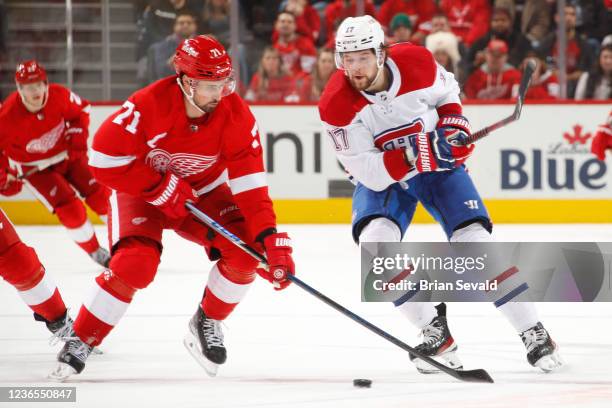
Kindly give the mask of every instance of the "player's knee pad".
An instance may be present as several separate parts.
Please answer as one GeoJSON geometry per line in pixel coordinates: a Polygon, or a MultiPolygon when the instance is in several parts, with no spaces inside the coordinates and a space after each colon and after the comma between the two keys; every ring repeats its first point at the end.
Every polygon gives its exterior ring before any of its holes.
{"type": "Polygon", "coordinates": [[[254,281],[256,276],[255,269],[256,265],[249,269],[236,268],[230,265],[223,259],[216,264],[222,276],[235,283],[242,284],[248,284],[254,281]]]}
{"type": "Polygon", "coordinates": [[[151,240],[144,238],[127,238],[119,243],[117,247],[114,251],[109,266],[113,276],[117,277],[126,285],[134,289],[142,289],[147,287],[154,279],[160,260],[160,250],[158,244],[151,240]]]}
{"type": "Polygon", "coordinates": [[[87,218],[86,210],[84,204],[76,197],[74,197],[67,202],[55,208],[55,212],[59,219],[62,224],[67,228],[73,229],[81,227],[85,222],[87,218]]]}
{"type": "MultiPolygon", "coordinates": [[[[253,273],[259,263],[256,260],[237,247],[230,247],[222,250],[220,260],[218,264],[220,269],[228,271],[232,276],[235,275],[254,276],[253,273]]],[[[230,279],[236,282],[240,282],[241,278],[238,280],[230,279]]]]}
{"type": "Polygon", "coordinates": [[[85,196],[85,201],[88,206],[95,212],[99,215],[106,215],[108,212],[108,200],[110,196],[110,190],[101,184],[97,184],[93,192],[86,197],[85,196]]]}
{"type": "Polygon", "coordinates": [[[31,288],[35,282],[37,282],[44,270],[34,249],[26,245],[22,242],[18,242],[11,246],[0,255],[0,275],[8,282],[19,290],[31,288]]]}
{"type": "Polygon", "coordinates": [[[401,241],[401,232],[397,224],[389,219],[382,217],[371,219],[365,227],[363,227],[359,236],[359,242],[397,242],[401,241]]]}
{"type": "Polygon", "coordinates": [[[454,231],[450,238],[450,242],[495,242],[492,236],[487,229],[479,222],[475,222],[462,228],[458,229],[454,231]]]}

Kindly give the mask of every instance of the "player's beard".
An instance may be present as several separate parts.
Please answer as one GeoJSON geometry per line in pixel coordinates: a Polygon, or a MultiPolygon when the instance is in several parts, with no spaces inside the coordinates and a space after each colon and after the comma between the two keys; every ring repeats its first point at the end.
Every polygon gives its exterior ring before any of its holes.
{"type": "Polygon", "coordinates": [[[207,113],[210,113],[214,111],[218,105],[218,103],[221,101],[217,100],[213,100],[204,105],[198,105],[199,108],[203,111],[207,113]]]}
{"type": "Polygon", "coordinates": [[[368,76],[365,75],[358,79],[356,79],[354,75],[349,76],[349,80],[351,84],[356,90],[360,91],[364,91],[370,87],[373,83],[376,78],[376,73],[372,74],[374,75],[368,76]]]}

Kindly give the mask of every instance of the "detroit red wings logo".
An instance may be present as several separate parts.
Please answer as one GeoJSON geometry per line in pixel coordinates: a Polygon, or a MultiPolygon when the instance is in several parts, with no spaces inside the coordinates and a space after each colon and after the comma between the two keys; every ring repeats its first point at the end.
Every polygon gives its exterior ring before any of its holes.
{"type": "Polygon", "coordinates": [[[171,154],[163,149],[154,149],[147,154],[145,162],[155,170],[161,173],[171,170],[173,174],[183,178],[202,172],[214,165],[218,159],[219,155],[211,156],[200,155],[185,153],[175,153],[171,154]]]}
{"type": "Polygon", "coordinates": [[[57,143],[60,138],[64,133],[65,125],[64,121],[60,121],[58,125],[51,129],[38,138],[31,140],[26,146],[26,151],[29,153],[45,153],[53,148],[57,143]]]}

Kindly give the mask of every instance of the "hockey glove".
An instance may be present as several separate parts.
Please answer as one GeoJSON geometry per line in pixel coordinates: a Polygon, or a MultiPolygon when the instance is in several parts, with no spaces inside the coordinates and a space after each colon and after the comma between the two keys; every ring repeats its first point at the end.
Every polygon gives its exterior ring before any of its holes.
{"type": "Polygon", "coordinates": [[[286,278],[289,274],[294,275],[295,271],[294,263],[291,256],[292,252],[291,241],[287,233],[276,233],[276,232],[266,236],[263,240],[263,246],[266,253],[269,267],[268,270],[258,268],[257,271],[259,275],[273,284],[275,290],[281,290],[286,288],[292,282],[286,278]]]}
{"type": "Polygon", "coordinates": [[[0,169],[0,194],[7,196],[12,196],[18,194],[22,189],[23,184],[22,181],[16,178],[16,173],[11,169],[0,169]]]}
{"type": "MultiPolygon", "coordinates": [[[[410,147],[405,149],[406,160],[419,172],[448,171],[460,166],[471,153],[474,147],[473,145],[467,146],[455,146],[449,143],[447,136],[452,137],[457,135],[448,134],[448,129],[436,129],[435,131],[417,134],[410,137],[410,147]]],[[[456,132],[455,129],[450,132],[456,132]]]]}
{"type": "Polygon", "coordinates": [[[604,161],[605,159],[605,154],[606,150],[612,150],[612,131],[611,127],[605,126],[600,126],[597,130],[597,132],[593,138],[591,146],[591,151],[599,160],[604,161]]]}
{"type": "MultiPolygon", "coordinates": [[[[471,133],[471,128],[467,119],[461,115],[445,115],[440,118],[436,126],[436,129],[444,129],[446,140],[452,145],[459,147],[465,145],[469,136],[471,133]]],[[[457,158],[457,167],[465,162],[475,147],[471,146],[468,154],[463,158],[457,158]]]]}
{"type": "Polygon", "coordinates": [[[68,144],[68,156],[70,161],[78,160],[87,156],[88,144],[87,146],[88,133],[87,129],[84,129],[80,127],[68,127],[65,132],[68,144]]]}
{"type": "Polygon", "coordinates": [[[143,196],[144,200],[160,209],[168,218],[180,218],[188,215],[190,213],[185,206],[186,201],[197,201],[197,197],[191,186],[187,182],[170,172],[166,172],[158,185],[151,190],[146,192],[143,196]]]}

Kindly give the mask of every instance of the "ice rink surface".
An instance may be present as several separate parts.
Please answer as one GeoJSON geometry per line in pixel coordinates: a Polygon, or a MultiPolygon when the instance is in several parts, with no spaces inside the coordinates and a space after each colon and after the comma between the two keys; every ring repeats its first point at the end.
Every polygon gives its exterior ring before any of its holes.
{"type": "MultiPolygon", "coordinates": [[[[463,384],[443,374],[425,376],[417,373],[404,351],[373,334],[295,286],[278,293],[260,278],[224,326],[228,360],[216,378],[209,378],[183,347],[182,337],[202,295],[210,264],[200,248],[166,231],[162,261],[154,283],[137,294],[125,317],[103,344],[104,355],[90,357],[83,373],[71,379],[69,385],[77,386],[77,403],[50,404],[54,407],[290,407],[518,407],[612,407],[612,304],[552,303],[538,305],[541,319],[559,345],[567,365],[559,372],[546,375],[528,365],[520,338],[491,304],[449,304],[449,322],[466,369],[485,367],[495,380],[495,384],[463,384]],[[372,389],[354,389],[353,378],[373,379],[372,389]]],[[[418,343],[417,331],[389,304],[360,303],[359,251],[350,239],[349,226],[315,226],[289,225],[285,228],[293,238],[298,275],[307,283],[413,346],[418,343]]],[[[48,346],[48,333],[42,324],[35,322],[13,288],[4,282],[0,284],[0,386],[57,385],[46,381],[60,346],[48,346]]],[[[35,247],[48,270],[52,273],[74,317],[85,293],[101,271],[71,242],[61,227],[18,227],[22,240],[35,247]]],[[[494,233],[499,241],[612,241],[612,225],[497,225],[494,233]]],[[[419,225],[410,228],[407,239],[414,241],[441,241],[445,239],[438,225],[419,225]]],[[[38,404],[0,403],[0,406],[42,406],[38,404]]],[[[104,228],[98,228],[102,242],[106,242],[104,228]]]]}

